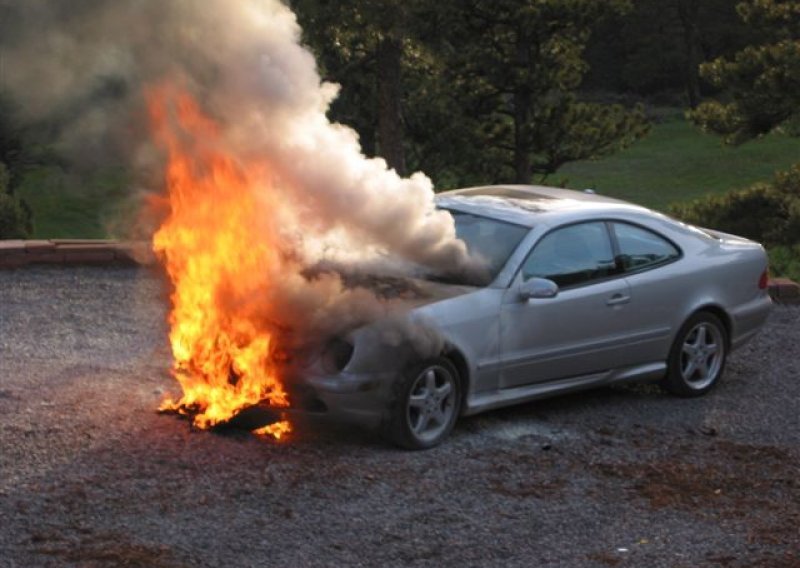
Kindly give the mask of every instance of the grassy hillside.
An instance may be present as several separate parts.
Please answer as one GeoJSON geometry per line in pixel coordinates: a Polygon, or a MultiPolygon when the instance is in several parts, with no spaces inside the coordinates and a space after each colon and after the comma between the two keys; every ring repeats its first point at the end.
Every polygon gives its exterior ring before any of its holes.
{"type": "Polygon", "coordinates": [[[664,211],[671,202],[690,200],[708,193],[718,193],[746,187],[757,181],[769,180],[774,172],[800,161],[800,139],[777,134],[773,134],[737,147],[724,146],[719,137],[702,133],[676,112],[666,118],[662,123],[654,125],[648,137],[622,152],[601,160],[576,162],[566,166],[548,180],[549,184],[566,182],[566,187],[577,189],[593,188],[599,193],[628,200],[664,211]]]}
{"type": "MultiPolygon", "coordinates": [[[[578,189],[593,188],[600,193],[621,198],[662,210],[672,202],[689,200],[711,192],[724,192],[749,186],[754,182],[771,179],[773,172],[800,160],[800,139],[779,135],[771,135],[736,148],[723,146],[719,138],[704,134],[685,121],[680,111],[671,111],[662,122],[654,126],[649,136],[623,152],[597,161],[586,161],[569,164],[546,182],[578,189]]],[[[28,174],[18,193],[33,208],[35,236],[41,238],[100,238],[108,236],[108,228],[121,215],[131,215],[125,209],[131,207],[124,199],[129,190],[130,182],[121,168],[106,168],[77,179],[54,167],[36,169],[28,174]]]]}
{"type": "Polygon", "coordinates": [[[108,228],[114,223],[128,191],[129,182],[125,171],[120,168],[108,168],[80,177],[67,175],[57,166],[35,168],[27,174],[17,194],[26,201],[33,211],[34,238],[104,238],[108,236],[108,228]]]}

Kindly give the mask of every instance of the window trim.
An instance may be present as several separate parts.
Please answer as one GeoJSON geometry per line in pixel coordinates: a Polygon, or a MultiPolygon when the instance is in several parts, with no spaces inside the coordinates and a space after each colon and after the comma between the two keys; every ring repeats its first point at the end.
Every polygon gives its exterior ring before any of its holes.
{"type": "Polygon", "coordinates": [[[531,247],[523,259],[510,282],[509,287],[515,285],[519,279],[524,277],[522,273],[524,265],[539,244],[548,236],[558,230],[581,224],[594,223],[602,223],[605,227],[606,233],[610,241],[618,273],[580,283],[573,284],[568,286],[559,286],[559,290],[572,290],[638,274],[669,265],[682,259],[684,255],[683,249],[671,239],[645,225],[627,220],[616,218],[604,218],[588,219],[574,221],[553,227],[541,235],[531,247]],[[613,223],[627,224],[654,234],[667,242],[678,251],[678,256],[655,264],[648,265],[633,271],[626,271],[620,267],[617,259],[621,253],[613,223]]]}

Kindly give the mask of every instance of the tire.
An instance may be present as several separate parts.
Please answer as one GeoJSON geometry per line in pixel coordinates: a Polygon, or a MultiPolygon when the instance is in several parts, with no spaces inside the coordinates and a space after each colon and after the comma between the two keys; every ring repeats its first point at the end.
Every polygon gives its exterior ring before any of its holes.
{"type": "Polygon", "coordinates": [[[694,397],[703,395],[712,389],[718,382],[723,373],[726,361],[729,341],[726,328],[718,317],[708,312],[698,312],[689,318],[680,329],[670,350],[667,375],[661,384],[667,390],[673,394],[684,397],[694,397]]]}
{"type": "Polygon", "coordinates": [[[413,450],[429,449],[438,445],[449,435],[458,417],[462,395],[458,372],[449,359],[438,357],[410,367],[394,384],[393,393],[384,427],[384,436],[391,442],[403,448],[413,450]]]}

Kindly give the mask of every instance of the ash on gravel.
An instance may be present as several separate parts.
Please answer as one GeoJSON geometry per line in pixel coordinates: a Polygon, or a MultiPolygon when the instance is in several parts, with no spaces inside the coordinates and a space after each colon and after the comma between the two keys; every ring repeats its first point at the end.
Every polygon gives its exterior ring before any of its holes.
{"type": "Polygon", "coordinates": [[[454,565],[463,566],[800,566],[800,380],[800,309],[777,306],[761,336],[731,357],[724,382],[709,396],[692,400],[673,399],[650,386],[597,390],[464,419],[442,448],[410,454],[386,446],[374,435],[349,427],[318,424],[301,425],[287,442],[274,442],[239,432],[223,435],[192,431],[187,422],[154,412],[166,391],[171,390],[162,285],[145,270],[96,268],[37,268],[0,274],[0,566],[297,566],[454,565]]]}

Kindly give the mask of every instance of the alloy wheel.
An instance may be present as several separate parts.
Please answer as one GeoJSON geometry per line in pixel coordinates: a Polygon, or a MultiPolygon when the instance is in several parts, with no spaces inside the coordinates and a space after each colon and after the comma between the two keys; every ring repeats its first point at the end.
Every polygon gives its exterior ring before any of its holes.
{"type": "Polygon", "coordinates": [[[450,371],[441,365],[432,365],[422,370],[414,380],[407,402],[406,417],[410,431],[417,439],[423,442],[430,442],[435,440],[448,430],[456,411],[457,386],[455,383],[456,379],[450,371]]]}
{"type": "Polygon", "coordinates": [[[708,322],[700,322],[692,328],[686,335],[682,346],[680,364],[680,373],[687,385],[694,389],[703,389],[715,381],[720,371],[724,358],[724,343],[722,334],[718,327],[708,322]]]}

